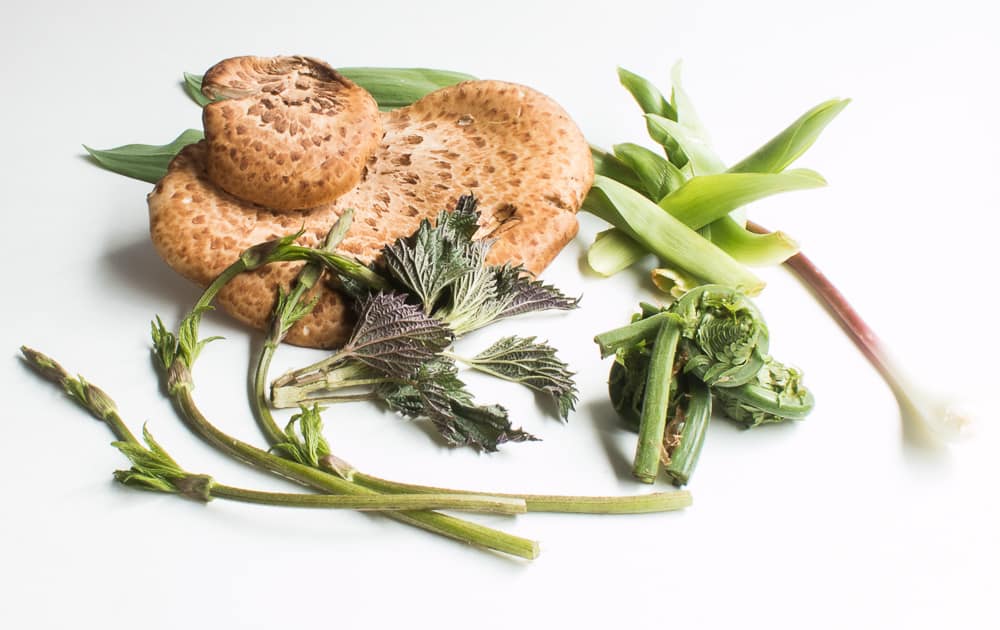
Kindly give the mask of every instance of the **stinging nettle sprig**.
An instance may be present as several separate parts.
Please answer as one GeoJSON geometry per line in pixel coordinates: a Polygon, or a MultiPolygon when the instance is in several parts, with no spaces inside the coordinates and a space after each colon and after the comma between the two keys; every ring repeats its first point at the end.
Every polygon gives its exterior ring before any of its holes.
{"type": "MultiPolygon", "coordinates": [[[[506,410],[497,405],[477,405],[457,375],[456,358],[474,368],[550,395],[556,402],[560,417],[565,418],[575,405],[577,395],[571,374],[549,345],[522,341],[506,349],[505,357],[465,359],[447,350],[454,338],[502,319],[540,310],[576,308],[578,301],[533,278],[517,265],[490,265],[485,261],[494,241],[474,238],[479,230],[479,215],[473,195],[461,196],[454,210],[440,212],[433,223],[424,219],[415,232],[384,247],[382,254],[385,278],[394,290],[356,294],[358,317],[352,335],[340,350],[317,362],[279,377],[271,386],[271,403],[278,407],[372,399],[380,400],[404,416],[429,419],[449,443],[470,445],[480,450],[493,451],[503,442],[533,440],[534,436],[511,426],[506,410]]],[[[490,350],[499,354],[501,345],[490,350]]]]}

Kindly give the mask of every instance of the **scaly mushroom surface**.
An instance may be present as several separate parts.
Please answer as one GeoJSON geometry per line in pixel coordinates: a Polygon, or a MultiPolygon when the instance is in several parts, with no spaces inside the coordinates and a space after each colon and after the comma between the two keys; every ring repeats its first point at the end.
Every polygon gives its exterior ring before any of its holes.
{"type": "Polygon", "coordinates": [[[306,57],[235,57],[216,64],[203,77],[202,89],[207,97],[218,99],[203,109],[203,124],[209,149],[205,162],[211,179],[222,189],[240,198],[278,210],[292,210],[312,207],[331,202],[358,184],[367,161],[377,148],[382,132],[377,104],[368,92],[342,76],[324,62],[306,57]]]}
{"type": "MultiPolygon", "coordinates": [[[[434,92],[410,106],[380,115],[384,135],[361,173],[359,183],[332,202],[299,212],[276,211],[227,193],[214,182],[208,163],[209,140],[184,148],[148,198],[152,241],[166,262],[185,277],[205,286],[248,246],[291,233],[305,226],[300,243],[315,247],[345,208],[355,208],[354,224],[337,250],[368,263],[376,258],[383,246],[414,231],[422,219],[435,217],[440,210],[452,208],[461,194],[475,193],[482,216],[479,237],[496,238],[489,262],[523,264],[530,273],[540,273],[577,232],[576,214],[594,178],[589,146],[578,128],[557,103],[533,89],[500,81],[471,81],[434,92]]],[[[279,285],[289,285],[301,263],[282,263],[240,276],[220,293],[219,304],[236,318],[260,329],[266,324],[279,285]]],[[[317,287],[318,302],[312,313],[297,324],[286,339],[291,343],[314,347],[334,347],[343,343],[350,331],[352,315],[344,297],[328,286],[317,287]]]]}

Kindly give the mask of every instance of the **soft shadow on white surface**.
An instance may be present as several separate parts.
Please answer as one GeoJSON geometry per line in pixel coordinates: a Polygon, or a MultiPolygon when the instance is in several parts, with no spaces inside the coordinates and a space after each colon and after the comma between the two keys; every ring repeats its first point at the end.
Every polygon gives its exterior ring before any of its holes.
{"type": "Polygon", "coordinates": [[[617,440],[627,429],[612,406],[609,399],[602,399],[588,401],[580,411],[580,416],[591,419],[591,423],[599,436],[601,445],[605,452],[607,462],[618,481],[632,481],[632,454],[623,451],[617,440]]]}
{"type": "Polygon", "coordinates": [[[106,251],[100,260],[101,265],[111,272],[123,289],[139,294],[144,297],[154,297],[158,300],[178,305],[177,317],[182,317],[200,294],[198,288],[168,267],[159,257],[149,240],[145,239],[122,245],[118,245],[106,251]]]}

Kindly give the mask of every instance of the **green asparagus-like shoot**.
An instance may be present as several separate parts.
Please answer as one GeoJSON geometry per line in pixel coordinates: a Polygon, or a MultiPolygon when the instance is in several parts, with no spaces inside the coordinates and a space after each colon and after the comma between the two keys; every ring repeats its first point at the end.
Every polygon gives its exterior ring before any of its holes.
{"type": "Polygon", "coordinates": [[[661,323],[650,352],[649,366],[646,380],[645,393],[639,427],[639,439],[633,466],[633,475],[639,480],[645,483],[653,483],[658,473],[664,439],[675,355],[681,331],[675,323],[668,319],[661,323]]]}
{"type": "Polygon", "coordinates": [[[345,496],[265,492],[220,484],[208,475],[191,473],[182,468],[153,437],[147,428],[143,426],[143,442],[139,441],[129,429],[121,417],[116,404],[105,392],[82,377],[73,377],[56,361],[34,349],[22,346],[21,350],[27,364],[49,380],[62,387],[72,400],[107,425],[118,441],[112,444],[129,459],[132,465],[131,469],[115,471],[115,479],[124,485],[141,489],[176,494],[204,502],[217,498],[280,506],[382,511],[436,509],[448,509],[505,514],[518,514],[526,511],[525,501],[513,497],[485,497],[468,493],[448,494],[413,493],[409,494],[345,496]]]}
{"type": "Polygon", "coordinates": [[[682,486],[687,484],[696,465],[704,442],[712,412],[712,398],[708,386],[696,379],[686,379],[684,402],[677,405],[677,410],[668,427],[665,447],[666,459],[664,463],[664,473],[676,486],[682,486]]]}

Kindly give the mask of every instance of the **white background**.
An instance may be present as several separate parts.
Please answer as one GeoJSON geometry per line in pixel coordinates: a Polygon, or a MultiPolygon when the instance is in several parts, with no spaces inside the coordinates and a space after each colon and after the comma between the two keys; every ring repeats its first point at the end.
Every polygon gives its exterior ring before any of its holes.
{"type": "MultiPolygon", "coordinates": [[[[355,627],[511,627],[997,628],[1000,554],[995,455],[997,301],[998,20],[987,2],[616,2],[551,5],[540,2],[260,3],[23,3],[5,9],[0,31],[3,138],[0,159],[6,273],[2,313],[3,457],[0,466],[0,628],[355,627]],[[932,391],[954,390],[984,405],[978,438],[957,448],[929,450],[905,441],[894,399],[875,373],[809,294],[781,269],[763,269],[769,285],[759,301],[771,325],[774,355],[803,367],[819,405],[806,422],[745,432],[720,419],[713,423],[693,484],[694,506],[682,513],[626,517],[543,515],[479,520],[542,542],[542,556],[529,563],[483,552],[374,516],[265,508],[216,501],[207,506],[115,486],[109,473],[124,464],[106,430],[29,372],[16,357],[20,343],[37,346],[112,393],[134,428],[144,421],[183,464],[230,484],[279,489],[290,487],[224,458],[187,432],[161,394],[148,349],[148,320],[157,312],[173,324],[198,293],[161,263],[148,243],[144,184],[101,171],[82,157],[81,142],[102,148],[132,142],[165,142],[201,119],[177,83],[183,71],[201,72],[221,58],[241,54],[311,54],[339,66],[436,66],[532,85],[560,101],[596,145],[645,139],[642,119],[614,75],[618,64],[665,84],[673,61],[684,58],[686,85],[725,160],[735,162],[811,106],[833,96],[854,100],[798,165],[820,170],[831,186],[759,202],[749,212],[758,222],[790,232],[932,391]]],[[[502,401],[522,426],[545,439],[488,456],[441,446],[424,428],[367,405],[345,406],[326,412],[327,433],[335,452],[367,472],[408,481],[510,491],[605,494],[643,492],[627,475],[634,436],[621,429],[605,398],[606,361],[600,361],[591,336],[622,323],[648,293],[641,272],[603,281],[586,273],[580,259],[601,222],[583,216],[581,233],[543,277],[584,300],[576,313],[529,317],[469,338],[460,346],[473,352],[506,331],[549,339],[578,372],[583,399],[567,425],[550,418],[527,391],[469,377],[483,401],[502,401]]],[[[216,422],[241,438],[261,443],[245,404],[245,367],[258,336],[211,316],[204,331],[228,337],[206,349],[196,371],[198,400],[216,422]]],[[[276,369],[305,364],[317,355],[290,348],[279,353],[276,369]]]]}

